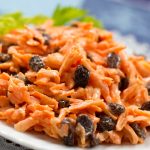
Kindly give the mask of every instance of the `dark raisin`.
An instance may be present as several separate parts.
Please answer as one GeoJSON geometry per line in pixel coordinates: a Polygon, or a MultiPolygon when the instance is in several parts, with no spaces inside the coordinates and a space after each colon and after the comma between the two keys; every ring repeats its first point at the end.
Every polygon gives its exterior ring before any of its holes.
{"type": "Polygon", "coordinates": [[[11,58],[11,55],[3,53],[0,53],[0,61],[1,63],[6,62],[10,60],[11,60],[12,56],[11,58]]]}
{"type": "Polygon", "coordinates": [[[55,54],[57,52],[59,52],[60,48],[61,47],[55,47],[54,50],[55,54]]]}
{"type": "Polygon", "coordinates": [[[19,107],[23,107],[25,104],[26,106],[26,102],[23,102],[19,104],[18,103],[19,107]]]}
{"type": "Polygon", "coordinates": [[[148,92],[148,95],[150,95],[150,88],[147,88],[148,92]]]}
{"type": "Polygon", "coordinates": [[[40,44],[40,39],[36,37],[33,37],[33,40],[39,42],[40,44]]]}
{"type": "Polygon", "coordinates": [[[129,83],[129,79],[126,77],[124,77],[120,79],[119,88],[120,91],[122,91],[126,89],[128,87],[129,83]]]}
{"type": "Polygon", "coordinates": [[[99,144],[100,142],[100,140],[93,135],[95,134],[90,134],[88,137],[89,143],[90,145],[88,146],[93,147],[99,144]]]}
{"type": "Polygon", "coordinates": [[[78,65],[75,71],[74,79],[75,83],[75,87],[84,87],[82,88],[86,87],[89,81],[90,74],[89,70],[82,65],[78,65]]]}
{"type": "Polygon", "coordinates": [[[93,123],[90,118],[86,115],[84,114],[82,114],[78,116],[77,121],[76,119],[77,124],[80,123],[80,125],[84,127],[86,134],[87,135],[92,133],[94,129],[94,127],[93,123]]]}
{"type": "Polygon", "coordinates": [[[115,130],[116,125],[116,121],[115,121],[110,117],[108,116],[105,116],[101,117],[101,118],[97,125],[97,130],[100,132],[108,131],[115,130]]]}
{"type": "Polygon", "coordinates": [[[70,146],[74,146],[75,144],[75,128],[72,124],[70,120],[66,118],[66,120],[65,118],[62,122],[62,124],[68,124],[69,127],[68,134],[67,136],[63,137],[63,141],[65,145],[70,146]]]}
{"type": "Polygon", "coordinates": [[[71,130],[69,130],[68,136],[63,137],[64,144],[68,146],[74,146],[75,144],[75,133],[71,130]]]}
{"type": "Polygon", "coordinates": [[[136,123],[132,123],[128,124],[130,125],[138,136],[144,139],[145,139],[146,135],[146,134],[143,128],[142,128],[136,123]]]}
{"type": "Polygon", "coordinates": [[[78,26],[78,24],[77,23],[73,23],[72,22],[71,27],[73,27],[77,28],[78,26]]]}
{"type": "Polygon", "coordinates": [[[71,106],[70,105],[70,101],[68,100],[59,100],[58,105],[59,108],[63,108],[71,106]]]}
{"type": "Polygon", "coordinates": [[[108,116],[103,112],[97,112],[95,113],[96,117],[101,118],[106,117],[104,116],[108,116]]]}
{"type": "Polygon", "coordinates": [[[108,105],[110,110],[112,114],[117,115],[119,115],[123,113],[124,111],[125,113],[125,107],[122,105],[115,103],[109,103],[108,105]]]}
{"type": "Polygon", "coordinates": [[[33,84],[26,76],[24,80],[25,85],[33,84]]]}
{"type": "Polygon", "coordinates": [[[45,45],[49,46],[50,44],[49,40],[50,42],[50,36],[48,34],[44,33],[42,35],[44,39],[44,45],[45,45]]]}
{"type": "Polygon", "coordinates": [[[28,70],[28,69],[24,67],[20,67],[20,72],[24,73],[25,74],[28,70]]]}
{"type": "Polygon", "coordinates": [[[32,82],[28,80],[28,78],[24,76],[20,76],[19,74],[15,74],[14,77],[19,79],[25,82],[24,83],[25,85],[34,84],[32,82]]]}
{"type": "Polygon", "coordinates": [[[143,103],[141,107],[142,110],[145,110],[150,111],[150,101],[143,103]]]}
{"type": "Polygon", "coordinates": [[[97,39],[97,41],[98,43],[102,41],[102,38],[99,36],[97,39]]]}
{"type": "Polygon", "coordinates": [[[150,84],[147,84],[146,89],[147,87],[148,95],[150,95],[150,84]]]}
{"type": "Polygon", "coordinates": [[[38,56],[34,56],[30,59],[29,64],[29,65],[32,70],[36,72],[40,70],[42,68],[44,68],[44,63],[40,57],[38,56]]]}
{"type": "Polygon", "coordinates": [[[55,112],[55,117],[59,117],[59,112],[55,112]]]}
{"type": "Polygon", "coordinates": [[[87,58],[91,60],[92,62],[93,60],[93,59],[91,55],[87,54],[87,58]]]}
{"type": "Polygon", "coordinates": [[[109,53],[107,57],[107,64],[109,68],[118,68],[118,66],[120,62],[120,57],[116,54],[112,52],[113,53],[109,53]]]}
{"type": "MultiPolygon", "coordinates": [[[[18,73],[14,72],[7,71],[8,74],[13,76],[18,75],[16,74],[18,73]]],[[[5,72],[6,72],[6,71],[5,70],[5,72]]]]}
{"type": "Polygon", "coordinates": [[[150,126],[147,126],[146,129],[148,131],[150,131],[150,126]]]}

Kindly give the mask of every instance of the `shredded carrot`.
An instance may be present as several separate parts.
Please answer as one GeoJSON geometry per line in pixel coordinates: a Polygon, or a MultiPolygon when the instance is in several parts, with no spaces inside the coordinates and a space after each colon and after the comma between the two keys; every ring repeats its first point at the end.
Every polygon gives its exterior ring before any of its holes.
{"type": "Polygon", "coordinates": [[[3,36],[0,46],[0,119],[5,121],[9,124],[13,125],[16,130],[23,132],[33,129],[38,132],[44,132],[51,137],[60,140],[64,139],[65,144],[69,144],[65,140],[72,137],[72,145],[76,144],[81,147],[86,147],[93,146],[94,140],[99,140],[98,143],[107,143],[120,144],[127,141],[133,144],[142,143],[144,135],[147,126],[150,126],[150,109],[149,97],[147,88],[150,83],[150,62],[145,60],[142,56],[129,56],[124,52],[125,46],[113,40],[112,33],[103,29],[94,28],[91,23],[83,23],[77,22],[76,27],[70,26],[53,26],[50,21],[39,27],[26,27],[20,30],[16,30],[3,36]],[[87,120],[82,121],[79,119],[82,114],[87,120]],[[7,51],[3,49],[3,44],[8,44],[7,51]],[[138,128],[138,134],[136,129],[132,126],[134,122],[138,128]],[[120,107],[125,109],[117,109],[116,106],[120,107]],[[116,108],[111,109],[110,104],[116,108]],[[88,122],[92,126],[88,127],[88,122]],[[111,125],[115,125],[113,129],[111,125]],[[102,123],[106,120],[105,124],[102,123]]]}

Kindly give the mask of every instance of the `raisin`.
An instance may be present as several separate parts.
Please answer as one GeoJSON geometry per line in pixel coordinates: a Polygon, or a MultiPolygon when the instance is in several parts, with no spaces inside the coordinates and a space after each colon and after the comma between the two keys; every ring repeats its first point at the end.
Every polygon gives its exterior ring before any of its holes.
{"type": "Polygon", "coordinates": [[[126,89],[128,87],[129,83],[129,79],[126,77],[122,78],[121,79],[119,85],[119,90],[122,91],[126,89]]]}
{"type": "Polygon", "coordinates": [[[100,143],[99,139],[94,136],[94,134],[90,134],[88,137],[89,143],[90,145],[88,146],[93,147],[99,144],[100,143]]]}
{"type": "Polygon", "coordinates": [[[148,90],[148,95],[150,95],[150,87],[146,89],[148,90]]]}
{"type": "Polygon", "coordinates": [[[38,71],[45,66],[44,63],[39,56],[33,56],[29,61],[29,65],[32,70],[36,72],[38,71]]]}
{"type": "Polygon", "coordinates": [[[150,111],[150,101],[143,103],[141,107],[142,110],[145,110],[150,111]]]}
{"type": "Polygon", "coordinates": [[[10,60],[11,60],[12,56],[11,58],[11,55],[3,53],[0,53],[0,61],[1,63],[6,62],[10,60]]]}
{"type": "Polygon", "coordinates": [[[33,84],[26,76],[24,80],[25,85],[33,84]]]}
{"type": "Polygon", "coordinates": [[[76,121],[77,123],[81,123],[79,124],[84,127],[86,134],[87,135],[92,133],[94,129],[94,127],[93,123],[90,118],[86,115],[84,114],[80,114],[82,115],[79,115],[76,121]]]}
{"type": "Polygon", "coordinates": [[[115,103],[109,103],[108,105],[110,110],[112,114],[117,115],[119,115],[123,113],[124,111],[125,113],[125,107],[122,105],[115,103]]]}
{"type": "Polygon", "coordinates": [[[73,23],[69,26],[76,28],[78,27],[78,24],[77,23],[73,23]]]}
{"type": "Polygon", "coordinates": [[[55,47],[54,50],[55,54],[57,52],[59,52],[60,48],[61,47],[55,47]]]}
{"type": "Polygon", "coordinates": [[[70,105],[70,101],[66,100],[59,100],[58,105],[59,108],[63,108],[71,106],[70,105]]]}
{"type": "Polygon", "coordinates": [[[93,59],[91,55],[87,54],[87,58],[91,60],[89,61],[93,61],[93,59]]]}
{"type": "Polygon", "coordinates": [[[84,87],[82,88],[86,87],[87,83],[88,85],[90,74],[89,70],[82,65],[78,65],[75,71],[74,79],[75,83],[75,87],[84,87]]]}
{"type": "Polygon", "coordinates": [[[137,135],[141,138],[145,139],[146,135],[146,134],[143,128],[142,128],[136,123],[130,123],[129,125],[131,126],[137,135]]]}
{"type": "Polygon", "coordinates": [[[23,75],[23,76],[19,74],[15,74],[14,77],[19,79],[25,82],[24,83],[25,85],[34,84],[32,82],[28,80],[28,78],[23,75]]]}
{"type": "MultiPolygon", "coordinates": [[[[14,72],[7,71],[8,74],[13,76],[18,75],[16,74],[18,73],[14,72]]],[[[6,72],[6,71],[5,70],[5,72],[6,72]]],[[[1,71],[1,73],[2,73],[2,72],[1,71]]]]}
{"type": "Polygon", "coordinates": [[[68,136],[65,136],[63,139],[65,145],[70,146],[74,146],[75,144],[75,133],[71,131],[73,130],[69,130],[68,136]]]}
{"type": "Polygon", "coordinates": [[[150,94],[150,84],[149,82],[146,86],[148,93],[149,96],[150,94]]]}
{"type": "Polygon", "coordinates": [[[115,130],[116,125],[116,121],[114,121],[111,117],[104,115],[106,116],[101,117],[101,118],[97,125],[97,130],[100,132],[108,131],[115,130]]]}
{"type": "Polygon", "coordinates": [[[109,68],[118,68],[118,66],[120,61],[120,57],[116,54],[112,52],[113,53],[109,53],[107,57],[107,64],[109,68]]]}
{"type": "Polygon", "coordinates": [[[102,118],[107,115],[103,112],[97,112],[95,113],[96,117],[101,118],[102,118]]]}
{"type": "Polygon", "coordinates": [[[44,39],[44,45],[50,46],[48,45],[50,45],[49,40],[50,40],[50,36],[48,34],[44,33],[42,35],[44,39]]]}
{"type": "Polygon", "coordinates": [[[75,144],[75,129],[70,120],[66,118],[66,120],[65,118],[62,122],[62,124],[68,124],[69,128],[68,133],[68,135],[63,137],[63,141],[65,145],[70,146],[74,146],[75,144]]]}
{"type": "Polygon", "coordinates": [[[23,102],[19,104],[18,103],[19,107],[23,107],[25,104],[26,106],[26,102],[23,102]]]}
{"type": "Polygon", "coordinates": [[[97,41],[98,43],[102,41],[103,39],[99,36],[97,39],[97,41]]]}
{"type": "Polygon", "coordinates": [[[57,112],[53,112],[55,113],[55,117],[59,117],[59,112],[55,111],[57,112]]]}
{"type": "Polygon", "coordinates": [[[33,40],[40,43],[40,39],[36,37],[33,37],[33,40]]]}
{"type": "Polygon", "coordinates": [[[20,72],[24,73],[25,74],[28,70],[28,69],[24,67],[20,67],[20,72]]]}

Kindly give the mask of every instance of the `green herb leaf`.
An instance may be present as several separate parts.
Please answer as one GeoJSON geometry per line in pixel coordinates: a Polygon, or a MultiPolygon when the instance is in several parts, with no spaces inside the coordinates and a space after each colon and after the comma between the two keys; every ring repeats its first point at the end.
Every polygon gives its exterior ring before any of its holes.
{"type": "MultiPolygon", "coordinates": [[[[48,19],[50,18],[50,17],[42,15],[39,15],[31,17],[26,17],[20,12],[15,12],[17,13],[13,13],[2,15],[0,15],[0,35],[3,35],[11,31],[12,30],[22,28],[26,25],[32,24],[35,25],[39,25],[43,23],[48,19]]],[[[51,18],[54,20],[54,25],[64,25],[73,21],[76,20],[83,22],[93,22],[93,24],[95,27],[99,27],[102,28],[102,24],[100,21],[93,17],[89,16],[85,10],[73,7],[67,7],[57,6],[51,18]]]]}
{"type": "Polygon", "coordinates": [[[103,26],[101,22],[97,19],[93,17],[88,15],[88,12],[82,9],[77,8],[73,7],[62,7],[59,5],[58,5],[55,10],[52,16],[52,18],[54,21],[54,25],[64,25],[72,21],[79,20],[77,21],[86,22],[92,22],[95,27],[103,28],[103,26]]]}
{"type": "Polygon", "coordinates": [[[84,22],[92,22],[94,26],[99,28],[103,28],[103,26],[101,22],[94,17],[90,16],[86,16],[84,17],[79,21],[84,22]]]}
{"type": "Polygon", "coordinates": [[[52,16],[53,21],[54,19],[54,24],[57,25],[63,25],[67,23],[76,19],[79,19],[86,15],[87,13],[85,10],[73,7],[62,7],[59,5],[58,5],[52,16]]]}
{"type": "Polygon", "coordinates": [[[39,25],[43,23],[50,18],[46,17],[48,16],[41,15],[37,15],[31,18],[28,18],[28,23],[31,24],[39,25]]]}
{"type": "Polygon", "coordinates": [[[47,17],[42,15],[38,15],[33,17],[27,17],[23,16],[23,14],[19,12],[15,12],[17,13],[13,13],[2,15],[0,17],[0,35],[3,35],[9,32],[14,29],[23,28],[25,24],[26,25],[31,24],[36,25],[41,24],[47,20],[49,18],[47,17]]]}

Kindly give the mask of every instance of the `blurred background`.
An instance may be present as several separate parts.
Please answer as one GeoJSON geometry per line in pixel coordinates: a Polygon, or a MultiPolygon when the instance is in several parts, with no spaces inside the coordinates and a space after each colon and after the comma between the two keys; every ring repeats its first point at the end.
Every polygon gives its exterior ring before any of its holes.
{"type": "Polygon", "coordinates": [[[138,40],[142,42],[150,42],[150,36],[149,32],[150,22],[150,0],[12,0],[14,1],[6,0],[0,0],[0,13],[5,13],[17,11],[21,11],[26,15],[28,16],[38,14],[42,14],[51,15],[53,11],[58,4],[65,5],[69,5],[84,8],[88,10],[90,14],[99,18],[107,29],[116,30],[120,32],[125,35],[130,33],[131,34],[135,35],[138,40]]]}

